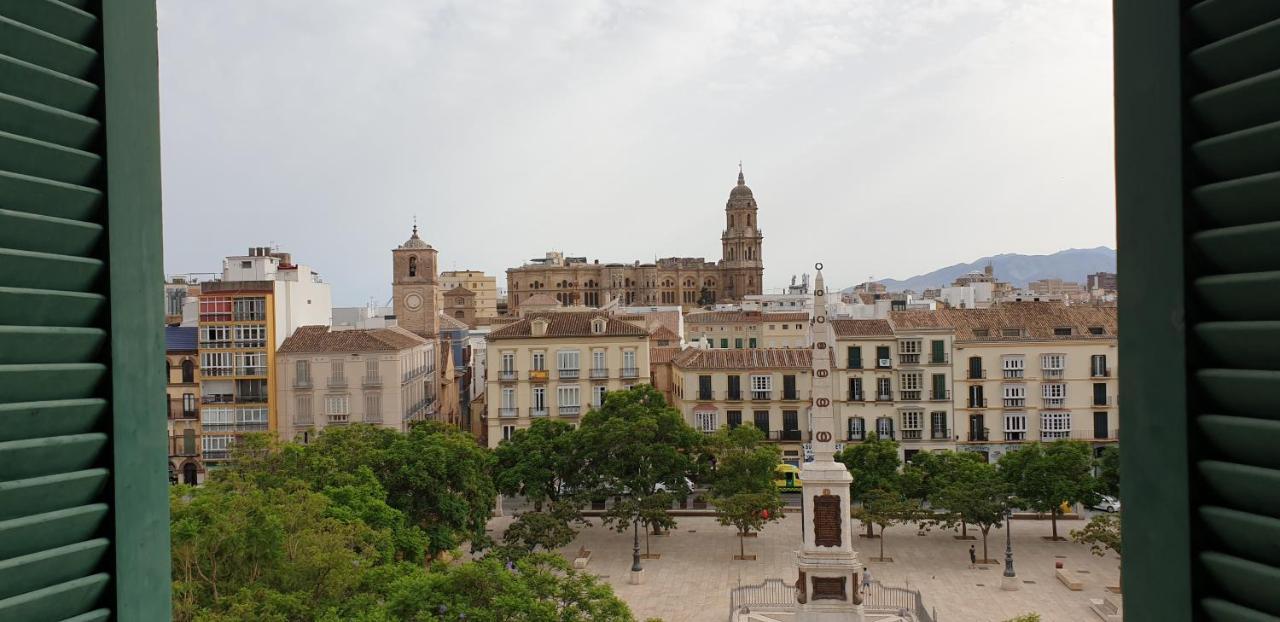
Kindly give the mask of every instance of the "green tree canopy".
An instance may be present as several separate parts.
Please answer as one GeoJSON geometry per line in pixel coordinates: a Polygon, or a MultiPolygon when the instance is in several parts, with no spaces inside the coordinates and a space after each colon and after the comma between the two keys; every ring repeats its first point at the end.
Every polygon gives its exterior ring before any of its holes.
{"type": "Polygon", "coordinates": [[[884,539],[883,535],[886,528],[896,523],[904,523],[919,519],[920,512],[919,505],[896,490],[875,489],[865,492],[862,507],[857,510],[858,517],[868,526],[880,526],[880,558],[884,560],[884,539]]]}
{"type": "Polygon", "coordinates": [[[736,428],[721,428],[708,442],[708,450],[715,458],[716,468],[711,477],[710,492],[719,523],[737,527],[740,543],[740,557],[745,557],[744,539],[747,533],[760,530],[769,522],[783,519],[785,505],[774,483],[776,467],[780,464],[781,454],[777,447],[763,443],[764,434],[752,426],[740,426],[736,428]]]}
{"type": "Polygon", "coordinates": [[[1041,512],[1047,512],[1051,514],[1053,539],[1058,539],[1057,522],[1063,504],[1083,503],[1089,506],[1097,501],[1100,486],[1092,471],[1093,462],[1088,444],[1082,441],[1058,440],[1048,444],[1030,443],[1001,457],[998,464],[1002,478],[1009,484],[1015,496],[1017,506],[1041,512]]]}
{"type": "Polygon", "coordinates": [[[1101,483],[1103,492],[1114,497],[1120,497],[1120,451],[1118,447],[1111,446],[1105,448],[1098,459],[1099,479],[1101,483]]]}
{"type": "Polygon", "coordinates": [[[1001,477],[996,466],[978,459],[958,458],[950,461],[946,476],[939,478],[942,487],[932,496],[935,507],[946,510],[943,523],[949,526],[956,524],[973,524],[979,528],[983,536],[983,560],[988,559],[988,536],[991,528],[1000,526],[1010,506],[1010,487],[1001,477]]]}
{"type": "MultiPolygon", "coordinates": [[[[869,492],[874,490],[883,492],[900,490],[900,478],[899,469],[901,462],[898,453],[899,445],[895,441],[878,437],[875,433],[869,433],[863,442],[848,446],[834,458],[847,467],[853,478],[850,493],[852,501],[865,503],[869,492]]],[[[864,521],[868,538],[874,535],[872,522],[864,521]]]]}
{"type": "Polygon", "coordinates": [[[573,426],[565,422],[538,418],[526,429],[516,430],[510,439],[502,441],[494,451],[495,462],[494,481],[500,493],[524,497],[533,504],[536,511],[541,511],[544,503],[566,501],[566,494],[578,489],[583,459],[573,426]]]}
{"type": "Polygon", "coordinates": [[[1070,531],[1070,535],[1073,541],[1090,545],[1092,554],[1103,557],[1108,549],[1120,556],[1122,545],[1120,516],[1113,514],[1103,514],[1095,516],[1087,523],[1083,529],[1070,531]]]}

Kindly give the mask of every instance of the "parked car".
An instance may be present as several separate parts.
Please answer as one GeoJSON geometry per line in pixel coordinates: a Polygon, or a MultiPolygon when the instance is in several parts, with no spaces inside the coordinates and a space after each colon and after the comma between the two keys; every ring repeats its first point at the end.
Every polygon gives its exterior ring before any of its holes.
{"type": "Polygon", "coordinates": [[[1110,513],[1118,512],[1121,508],[1121,503],[1118,498],[1106,495],[1103,495],[1093,507],[1093,509],[1104,511],[1110,513]]]}

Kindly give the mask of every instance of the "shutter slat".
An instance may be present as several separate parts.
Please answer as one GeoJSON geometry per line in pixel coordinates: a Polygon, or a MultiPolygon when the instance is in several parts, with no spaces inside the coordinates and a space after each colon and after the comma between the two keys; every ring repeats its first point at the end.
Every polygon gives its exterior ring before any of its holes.
{"type": "Polygon", "coordinates": [[[72,364],[38,364],[0,365],[0,394],[13,401],[33,402],[60,399],[82,399],[96,396],[106,375],[106,365],[91,363],[72,364]]]}
{"type": "Polygon", "coordinates": [[[98,224],[0,209],[0,245],[12,249],[65,255],[86,256],[94,252],[102,239],[103,228],[98,224]]]}
{"type": "Polygon", "coordinates": [[[62,583],[91,573],[97,569],[110,543],[104,537],[90,540],[6,560],[0,560],[0,599],[62,583]]]}
{"type": "Polygon", "coordinates": [[[1219,415],[1199,415],[1197,419],[1197,428],[1206,456],[1215,457],[1229,456],[1232,461],[1237,463],[1280,470],[1280,453],[1275,450],[1280,444],[1280,421],[1257,418],[1219,415]]]}
{"type": "Polygon", "coordinates": [[[96,36],[98,21],[94,15],[86,11],[55,0],[0,0],[0,13],[17,21],[32,27],[75,42],[92,45],[96,36]]]}
{"type": "Polygon", "coordinates": [[[6,171],[0,171],[0,195],[5,196],[5,208],[21,212],[84,221],[97,221],[102,198],[101,192],[92,188],[52,181],[6,171]]]}
{"type": "Polygon", "coordinates": [[[103,264],[102,260],[46,253],[0,248],[0,286],[26,288],[40,287],[58,290],[85,291],[94,289],[103,271],[103,264]]]}
{"type": "Polygon", "coordinates": [[[1268,222],[1276,219],[1274,197],[1280,196],[1280,171],[1202,186],[1193,190],[1193,197],[1200,208],[1199,213],[1204,225],[1210,227],[1223,227],[1268,222]]]}
{"type": "Polygon", "coordinates": [[[1190,8],[1187,14],[1190,21],[1207,41],[1225,38],[1261,25],[1275,19],[1280,19],[1280,4],[1270,0],[1205,0],[1190,8]]]}
{"type": "Polygon", "coordinates": [[[105,297],[99,294],[24,288],[0,287],[0,324],[40,326],[93,326],[99,323],[105,308],[105,297]]]}
{"type": "Polygon", "coordinates": [[[5,92],[12,96],[18,97],[77,114],[89,114],[101,89],[93,83],[70,76],[0,53],[0,83],[5,84],[5,92]]]}
{"type": "Polygon", "coordinates": [[[1280,590],[1275,589],[1280,583],[1280,569],[1216,552],[1207,552],[1200,555],[1204,572],[1219,593],[1231,598],[1235,603],[1272,615],[1280,615],[1280,590]]]}
{"type": "Polygon", "coordinates": [[[1236,369],[1280,370],[1280,350],[1273,345],[1280,342],[1280,321],[1258,321],[1254,322],[1209,322],[1196,325],[1194,329],[1210,366],[1236,369]]]}
{"type": "Polygon", "coordinates": [[[1197,469],[1205,485],[1204,493],[1210,503],[1254,514],[1273,517],[1280,517],[1280,496],[1275,495],[1275,491],[1280,489],[1280,470],[1232,463],[1214,460],[1204,460],[1197,463],[1197,469]]]}
{"type": "Polygon", "coordinates": [[[57,108],[0,92],[0,131],[49,142],[62,146],[77,149],[86,149],[91,147],[101,124],[93,118],[68,112],[57,108]]]}
{"type": "Polygon", "coordinates": [[[1280,36],[1280,19],[1276,19],[1201,47],[1190,54],[1188,58],[1209,86],[1220,86],[1262,74],[1280,66],[1280,46],[1276,43],[1280,36]]]}
{"type": "Polygon", "coordinates": [[[97,398],[34,402],[0,403],[0,441],[8,441],[78,434],[102,429],[101,422],[105,416],[107,403],[105,399],[97,398]]]}
{"type": "Polygon", "coordinates": [[[1259,612],[1230,602],[1215,598],[1206,598],[1201,601],[1201,605],[1215,622],[1280,622],[1280,618],[1259,612]]]}
{"type": "Polygon", "coordinates": [[[1208,368],[1198,370],[1195,374],[1196,383],[1200,389],[1211,402],[1217,414],[1237,415],[1280,419],[1280,412],[1272,408],[1275,392],[1280,391],[1280,371],[1208,368]]]}
{"type": "Polygon", "coordinates": [[[9,326],[0,325],[0,365],[35,363],[69,363],[92,362],[98,360],[107,339],[106,330],[95,328],[9,326]]]}
{"type": "Polygon", "coordinates": [[[1280,265],[1280,221],[1214,229],[1195,234],[1190,241],[1207,263],[1206,273],[1245,273],[1271,270],[1280,265]]]}
{"type": "Polygon", "coordinates": [[[59,547],[93,538],[101,527],[107,514],[108,507],[104,502],[87,505],[14,519],[0,522],[0,560],[30,554],[41,550],[59,547]]]}
{"type": "Polygon", "coordinates": [[[1213,319],[1228,320],[1267,320],[1280,318],[1280,297],[1274,294],[1280,290],[1280,271],[1210,276],[1196,279],[1194,285],[1197,301],[1204,309],[1212,313],[1213,319]]]}
{"type": "Polygon", "coordinates": [[[98,55],[95,50],[80,44],[34,28],[0,14],[0,53],[15,57],[43,67],[78,78],[87,78],[97,64],[98,55]]]}
{"type": "Polygon", "coordinates": [[[1203,140],[1192,146],[1192,151],[1201,167],[1213,178],[1206,181],[1218,181],[1268,173],[1280,170],[1280,122],[1275,122],[1203,140]]]}
{"type": "Polygon", "coordinates": [[[81,506],[96,502],[108,482],[109,472],[105,467],[21,480],[0,482],[0,520],[81,506]]]}
{"type": "Polygon", "coordinates": [[[96,154],[0,131],[0,168],[14,172],[79,185],[92,185],[100,170],[102,158],[96,154]]]}
{"type": "Polygon", "coordinates": [[[1280,70],[1275,70],[1201,94],[1191,99],[1190,103],[1192,112],[1210,134],[1216,135],[1234,132],[1280,120],[1280,70]]]}
{"type": "Polygon", "coordinates": [[[65,618],[60,622],[103,622],[111,618],[111,614],[110,610],[104,609],[98,609],[86,613],[69,618],[65,618]]]}
{"type": "Polygon", "coordinates": [[[1200,507],[1200,515],[1206,527],[1205,533],[1213,550],[1252,561],[1280,566],[1280,519],[1266,517],[1214,506],[1200,507]]]}
{"type": "Polygon", "coordinates": [[[107,443],[107,434],[99,432],[84,434],[0,442],[0,480],[18,480],[64,472],[83,470],[93,466],[107,443]]]}
{"type": "Polygon", "coordinates": [[[97,573],[53,586],[19,595],[0,601],[0,620],[63,620],[95,610],[111,580],[107,573],[97,573]]]}

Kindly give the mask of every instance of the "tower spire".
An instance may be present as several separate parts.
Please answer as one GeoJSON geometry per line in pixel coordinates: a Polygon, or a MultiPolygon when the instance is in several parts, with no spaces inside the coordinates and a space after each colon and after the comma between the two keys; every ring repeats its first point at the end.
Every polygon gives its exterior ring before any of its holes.
{"type": "Polygon", "coordinates": [[[745,180],[744,176],[743,171],[742,161],[740,159],[739,164],[739,173],[737,183],[738,186],[745,186],[745,180]]]}
{"type": "Polygon", "coordinates": [[[418,238],[418,229],[416,213],[413,217],[412,234],[411,238],[418,238]]]}

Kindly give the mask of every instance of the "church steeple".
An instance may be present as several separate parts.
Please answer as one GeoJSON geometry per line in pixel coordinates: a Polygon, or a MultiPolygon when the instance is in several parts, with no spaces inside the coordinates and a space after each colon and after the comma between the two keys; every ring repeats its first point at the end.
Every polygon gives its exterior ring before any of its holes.
{"type": "Polygon", "coordinates": [[[762,237],[757,220],[757,205],[752,190],[746,185],[742,163],[740,160],[737,183],[731,190],[725,209],[725,227],[722,237],[722,255],[721,266],[728,269],[724,276],[724,284],[720,297],[732,300],[741,300],[743,296],[763,293],[762,237]]]}
{"type": "Polygon", "coordinates": [[[738,186],[745,186],[745,180],[743,170],[742,162],[740,159],[739,164],[739,173],[737,183],[738,186]]]}

